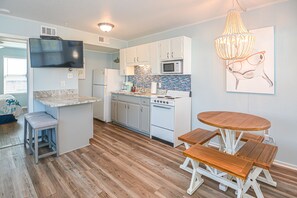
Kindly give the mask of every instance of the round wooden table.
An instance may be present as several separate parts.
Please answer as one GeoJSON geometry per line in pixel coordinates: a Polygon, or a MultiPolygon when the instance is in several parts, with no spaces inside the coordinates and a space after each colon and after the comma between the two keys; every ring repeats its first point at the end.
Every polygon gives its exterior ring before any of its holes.
{"type": "Polygon", "coordinates": [[[219,128],[223,142],[225,146],[225,151],[230,154],[235,154],[238,144],[244,132],[251,131],[266,131],[271,127],[271,123],[267,119],[259,117],[254,115],[236,112],[214,111],[207,112],[202,112],[197,115],[198,120],[205,124],[219,128]],[[236,140],[236,132],[240,132],[239,136],[236,140]]]}

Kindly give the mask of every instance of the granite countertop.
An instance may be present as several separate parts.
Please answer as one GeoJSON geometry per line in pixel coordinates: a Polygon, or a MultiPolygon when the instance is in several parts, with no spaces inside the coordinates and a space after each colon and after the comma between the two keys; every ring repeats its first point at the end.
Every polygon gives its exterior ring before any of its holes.
{"type": "Polygon", "coordinates": [[[138,97],[150,98],[158,96],[155,94],[147,93],[133,92],[117,91],[111,93],[116,94],[126,95],[138,97]]]}
{"type": "Polygon", "coordinates": [[[46,97],[44,97],[36,98],[36,100],[47,106],[52,107],[61,107],[75,105],[91,103],[96,102],[102,100],[94,97],[81,96],[75,95],[64,95],[64,96],[46,97]]]}

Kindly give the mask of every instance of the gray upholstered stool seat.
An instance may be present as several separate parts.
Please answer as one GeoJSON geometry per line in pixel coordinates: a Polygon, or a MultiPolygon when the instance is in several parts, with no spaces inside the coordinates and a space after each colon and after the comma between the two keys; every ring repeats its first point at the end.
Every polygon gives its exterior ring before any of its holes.
{"type": "MultiPolygon", "coordinates": [[[[25,148],[27,143],[29,145],[29,148],[32,143],[32,136],[28,135],[30,136],[29,139],[27,138],[28,134],[27,132],[28,130],[28,123],[27,119],[31,118],[32,117],[40,116],[45,115],[49,115],[46,112],[42,111],[38,112],[34,112],[28,113],[24,115],[24,144],[25,148]]],[[[30,129],[30,126],[29,127],[30,129]]]]}
{"type": "Polygon", "coordinates": [[[30,148],[33,153],[34,153],[35,162],[38,163],[39,158],[43,158],[54,154],[58,154],[58,147],[57,138],[56,139],[56,143],[52,142],[53,132],[55,132],[56,133],[55,137],[57,137],[57,130],[58,121],[48,114],[42,114],[44,115],[37,116],[33,116],[26,119],[29,124],[30,132],[29,130],[29,135],[33,133],[34,135],[34,150],[33,147],[33,142],[31,143],[30,148]],[[48,144],[51,151],[48,152],[44,154],[40,155],[38,149],[40,147],[38,133],[41,130],[47,130],[48,134],[48,144]]]}

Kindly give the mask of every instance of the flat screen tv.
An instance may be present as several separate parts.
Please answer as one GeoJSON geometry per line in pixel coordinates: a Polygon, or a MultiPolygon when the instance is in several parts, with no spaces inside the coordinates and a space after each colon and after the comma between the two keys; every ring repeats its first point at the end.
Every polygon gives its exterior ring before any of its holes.
{"type": "Polygon", "coordinates": [[[31,67],[34,68],[52,67],[61,68],[83,68],[83,41],[63,40],[51,40],[35,38],[30,38],[29,41],[30,57],[31,67]]]}

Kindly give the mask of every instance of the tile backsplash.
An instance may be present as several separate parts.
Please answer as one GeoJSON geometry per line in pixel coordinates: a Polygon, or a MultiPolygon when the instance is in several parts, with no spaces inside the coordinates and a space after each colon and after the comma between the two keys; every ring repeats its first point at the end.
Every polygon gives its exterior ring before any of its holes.
{"type": "Polygon", "coordinates": [[[161,83],[161,89],[170,90],[187,91],[191,91],[191,75],[150,75],[151,73],[151,67],[149,66],[135,66],[135,75],[131,76],[128,76],[128,81],[133,82],[136,86],[137,87],[150,88],[151,84],[151,82],[154,82],[161,83]]]}

